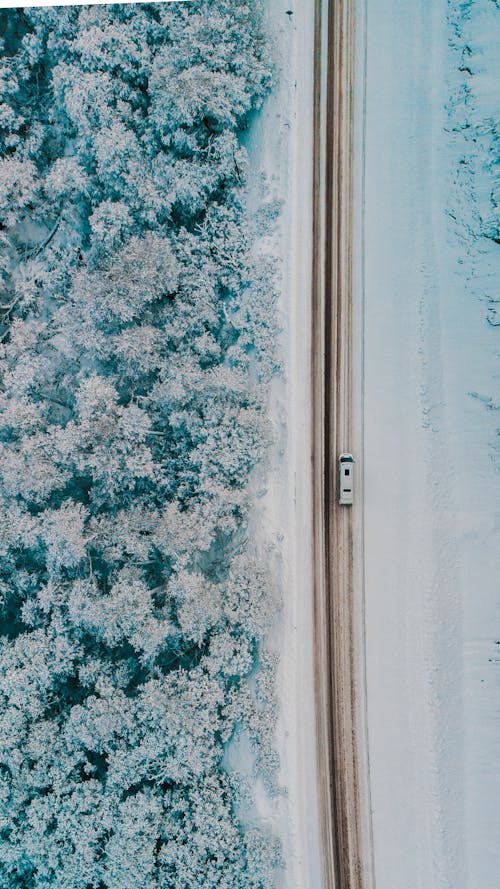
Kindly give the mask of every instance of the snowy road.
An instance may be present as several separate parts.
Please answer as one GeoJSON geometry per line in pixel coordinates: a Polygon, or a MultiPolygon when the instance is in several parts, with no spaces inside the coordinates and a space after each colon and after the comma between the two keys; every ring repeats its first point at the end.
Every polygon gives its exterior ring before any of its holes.
{"type": "Polygon", "coordinates": [[[357,228],[353,199],[362,165],[353,151],[359,116],[354,70],[357,37],[355,8],[351,0],[324,2],[317,5],[315,143],[313,270],[313,506],[316,693],[320,821],[322,840],[323,880],[324,889],[367,889],[371,884],[371,854],[367,754],[365,728],[365,684],[364,669],[362,563],[362,489],[359,481],[353,508],[338,506],[337,459],[341,452],[352,451],[361,457],[360,391],[362,358],[361,319],[358,299],[353,299],[353,288],[359,285],[353,253],[357,228]]]}
{"type": "MultiPolygon", "coordinates": [[[[498,362],[497,328],[488,326],[484,307],[499,275],[482,237],[471,243],[473,197],[462,190],[480,161],[461,163],[467,147],[451,134],[447,106],[452,65],[447,0],[365,0],[316,1],[313,215],[313,503],[311,508],[303,456],[308,447],[308,332],[309,188],[308,155],[311,27],[304,10],[288,21],[300,52],[290,55],[290,86],[295,112],[290,121],[292,194],[288,292],[292,293],[289,370],[290,468],[285,514],[295,516],[288,549],[293,569],[285,618],[281,747],[292,827],[285,836],[288,888],[318,888],[313,742],[308,528],[310,514],[314,523],[314,651],[319,826],[323,889],[497,889],[499,861],[497,801],[500,791],[500,774],[494,767],[500,739],[498,713],[498,606],[495,547],[498,543],[498,479],[491,457],[497,422],[492,388],[498,362]],[[346,449],[356,456],[356,498],[353,510],[336,506],[337,455],[346,449]],[[449,220],[464,220],[462,240],[458,241],[449,220]]],[[[479,0],[465,40],[477,42],[485,66],[486,35],[494,32],[494,9],[479,0]]],[[[483,96],[483,118],[489,113],[488,97],[483,96]]]]}

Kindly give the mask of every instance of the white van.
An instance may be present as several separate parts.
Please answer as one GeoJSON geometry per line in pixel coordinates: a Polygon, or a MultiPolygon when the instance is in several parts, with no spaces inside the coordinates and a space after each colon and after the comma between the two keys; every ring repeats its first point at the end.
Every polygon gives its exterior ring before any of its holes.
{"type": "Polygon", "coordinates": [[[339,505],[353,505],[354,457],[351,454],[345,453],[340,455],[339,460],[339,505]]]}

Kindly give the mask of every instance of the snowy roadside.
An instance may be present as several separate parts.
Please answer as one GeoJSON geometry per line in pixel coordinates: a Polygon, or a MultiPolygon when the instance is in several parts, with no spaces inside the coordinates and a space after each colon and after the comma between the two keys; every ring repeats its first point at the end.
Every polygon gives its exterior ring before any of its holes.
{"type": "Polygon", "coordinates": [[[446,396],[443,388],[441,303],[444,290],[450,286],[444,220],[447,161],[442,152],[445,109],[446,3],[427,0],[421,4],[388,0],[373,5],[368,1],[367,31],[368,37],[366,141],[365,412],[365,564],[368,715],[376,881],[385,889],[464,888],[462,767],[460,663],[460,609],[450,488],[446,396]]]}
{"type": "Polygon", "coordinates": [[[458,574],[463,603],[463,646],[465,849],[469,886],[496,889],[500,864],[498,799],[500,795],[500,775],[497,764],[500,741],[500,686],[498,646],[500,638],[500,604],[498,576],[498,554],[500,550],[500,491],[498,433],[500,328],[499,319],[500,245],[490,238],[498,236],[498,170],[498,122],[500,118],[500,60],[498,50],[500,39],[500,9],[488,0],[476,0],[467,9],[449,8],[452,45],[449,55],[452,91],[449,106],[449,137],[451,144],[449,218],[450,242],[456,254],[453,292],[447,293],[446,311],[448,374],[450,396],[450,448],[453,460],[455,485],[461,491],[457,501],[456,534],[459,551],[458,574]]]}
{"type": "Polygon", "coordinates": [[[276,691],[279,709],[276,742],[281,764],[279,780],[286,792],[271,800],[259,783],[256,789],[258,812],[282,839],[286,889],[303,889],[320,884],[317,816],[313,660],[312,640],[310,432],[310,307],[312,152],[313,4],[305,4],[287,15],[290,5],[281,0],[265,4],[266,29],[274,46],[278,69],[276,86],[252,126],[248,147],[250,159],[250,201],[265,189],[268,201],[283,204],[273,239],[261,242],[260,248],[280,257],[279,325],[282,329],[277,355],[283,364],[283,373],[275,377],[270,390],[269,413],[275,435],[264,493],[258,475],[255,479],[256,506],[254,512],[252,534],[262,551],[275,541],[281,555],[282,610],[266,646],[280,655],[276,691]]]}
{"type": "MultiPolygon", "coordinates": [[[[451,36],[447,2],[384,0],[377,4],[367,1],[368,47],[366,140],[365,407],[365,566],[369,735],[376,877],[383,889],[495,889],[498,885],[498,796],[500,788],[496,759],[500,736],[495,639],[498,625],[497,557],[498,547],[498,474],[494,464],[495,414],[489,401],[498,371],[498,330],[486,323],[499,265],[492,266],[492,248],[474,230],[474,217],[490,186],[481,139],[467,139],[447,113],[451,74],[458,61],[448,44],[451,36]]],[[[475,34],[483,73],[478,82],[482,103],[497,91],[488,36],[498,28],[498,8],[479,2],[462,11],[471,47],[475,34]]],[[[457,107],[466,74],[461,73],[455,86],[457,107]]]]}

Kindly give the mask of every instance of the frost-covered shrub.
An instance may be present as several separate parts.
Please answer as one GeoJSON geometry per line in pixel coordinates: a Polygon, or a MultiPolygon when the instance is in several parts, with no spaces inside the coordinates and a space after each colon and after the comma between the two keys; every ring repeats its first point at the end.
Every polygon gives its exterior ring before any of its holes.
{"type": "Polygon", "coordinates": [[[263,889],[272,885],[280,854],[276,841],[264,832],[246,830],[237,818],[241,780],[225,770],[225,747],[242,724],[250,733],[261,772],[271,785],[274,772],[272,671],[258,650],[273,617],[278,598],[268,569],[247,543],[250,472],[265,456],[270,433],[265,417],[267,386],[274,369],[273,269],[254,255],[254,229],[245,209],[246,154],[239,137],[270,87],[271,70],[256,0],[235,4],[225,0],[193,0],[189,3],[1,10],[0,221],[2,299],[0,325],[0,886],[73,889],[196,889],[263,889]],[[255,691],[255,674],[266,692],[255,691]]]}

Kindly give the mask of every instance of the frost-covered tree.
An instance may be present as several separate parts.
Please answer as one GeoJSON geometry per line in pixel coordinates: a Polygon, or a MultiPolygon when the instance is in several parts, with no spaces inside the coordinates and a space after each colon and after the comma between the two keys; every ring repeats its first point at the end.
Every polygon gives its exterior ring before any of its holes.
{"type": "Polygon", "coordinates": [[[245,208],[246,154],[241,137],[270,87],[272,71],[257,1],[193,0],[188,4],[151,4],[0,10],[0,284],[0,832],[0,887],[42,889],[196,889],[269,889],[280,856],[276,839],[239,821],[243,792],[240,778],[226,770],[226,747],[241,730],[250,734],[258,768],[270,787],[274,781],[272,664],[259,651],[279,598],[268,566],[249,544],[250,472],[265,456],[271,433],[265,411],[269,380],[275,370],[274,268],[255,250],[255,227],[245,208]]]}

